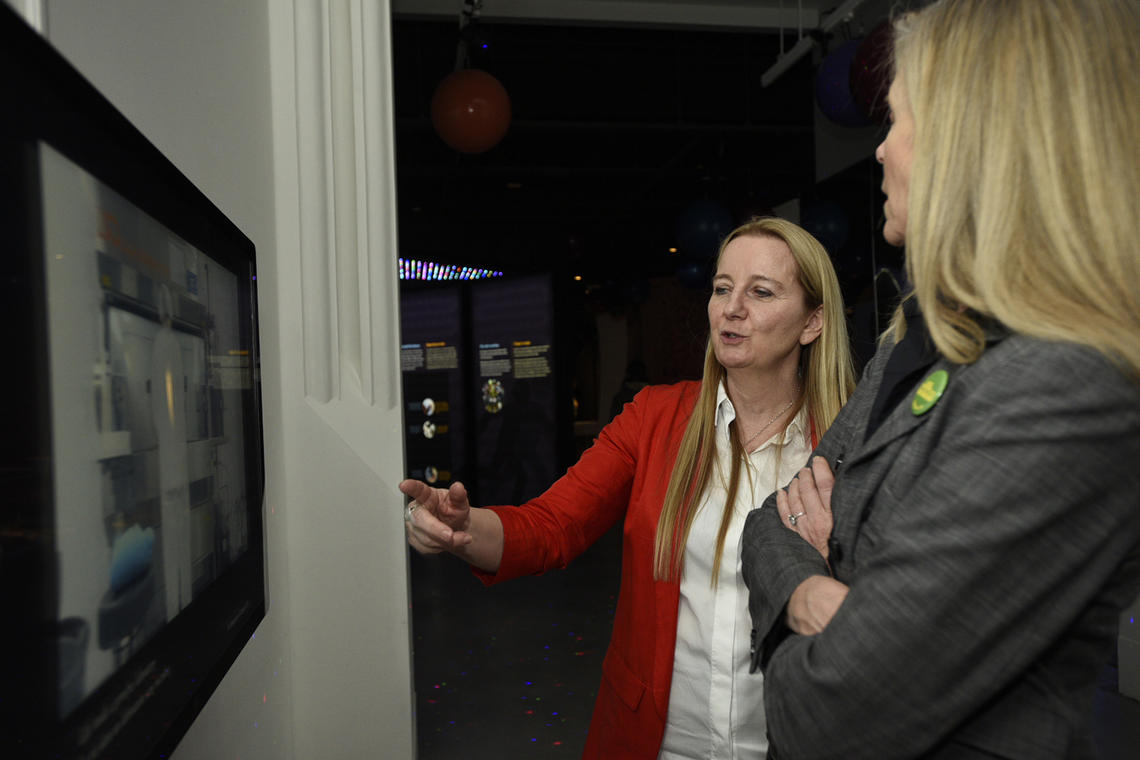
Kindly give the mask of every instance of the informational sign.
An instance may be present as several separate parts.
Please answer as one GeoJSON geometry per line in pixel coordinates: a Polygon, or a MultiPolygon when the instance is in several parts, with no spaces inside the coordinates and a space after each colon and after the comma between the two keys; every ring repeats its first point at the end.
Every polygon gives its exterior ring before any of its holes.
{"type": "Polygon", "coordinates": [[[477,377],[473,397],[475,427],[477,487],[483,505],[518,504],[538,495],[557,478],[556,389],[552,361],[553,322],[552,285],[549,275],[481,282],[472,286],[472,335],[477,377]]]}
{"type": "Polygon", "coordinates": [[[403,384],[405,440],[408,476],[438,487],[446,487],[455,480],[465,478],[465,395],[463,387],[463,365],[464,361],[462,303],[460,285],[439,285],[428,289],[407,291],[401,295],[401,360],[403,384]]]}

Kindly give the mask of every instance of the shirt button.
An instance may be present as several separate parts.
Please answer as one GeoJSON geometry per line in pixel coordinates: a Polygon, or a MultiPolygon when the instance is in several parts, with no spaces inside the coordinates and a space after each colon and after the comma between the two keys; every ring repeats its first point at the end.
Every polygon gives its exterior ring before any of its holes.
{"type": "Polygon", "coordinates": [[[829,560],[832,563],[841,562],[843,554],[842,548],[838,540],[833,537],[828,540],[829,560]]]}

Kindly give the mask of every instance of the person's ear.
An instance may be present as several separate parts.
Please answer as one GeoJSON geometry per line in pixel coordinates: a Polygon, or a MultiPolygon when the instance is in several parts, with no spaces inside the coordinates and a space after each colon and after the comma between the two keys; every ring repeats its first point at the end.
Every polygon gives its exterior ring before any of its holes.
{"type": "Polygon", "coordinates": [[[821,304],[812,311],[807,320],[800,338],[801,345],[807,345],[813,342],[818,338],[822,331],[823,325],[823,305],[821,304]]]}

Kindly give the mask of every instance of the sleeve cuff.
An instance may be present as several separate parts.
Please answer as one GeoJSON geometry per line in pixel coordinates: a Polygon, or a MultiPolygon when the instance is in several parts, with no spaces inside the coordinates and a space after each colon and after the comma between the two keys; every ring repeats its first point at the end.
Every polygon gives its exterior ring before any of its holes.
{"type": "Polygon", "coordinates": [[[749,592],[749,609],[753,623],[750,672],[765,668],[773,652],[792,632],[786,625],[787,601],[801,582],[814,575],[830,575],[826,561],[811,545],[782,525],[773,503],[751,513],[746,521],[742,545],[742,573],[749,592]]]}

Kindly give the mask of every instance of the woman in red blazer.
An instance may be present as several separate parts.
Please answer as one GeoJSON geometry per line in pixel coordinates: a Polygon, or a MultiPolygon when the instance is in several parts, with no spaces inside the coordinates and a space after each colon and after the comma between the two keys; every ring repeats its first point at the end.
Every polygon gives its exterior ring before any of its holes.
{"type": "Polygon", "coordinates": [[[584,757],[605,759],[763,756],[766,750],[760,681],[747,676],[748,647],[747,624],[746,591],[739,578],[738,540],[745,513],[794,473],[845,401],[854,384],[841,298],[836,277],[825,249],[805,231],[785,220],[763,217],[730,232],[720,249],[709,304],[710,335],[702,381],[644,388],[601,433],[593,446],[547,492],[519,507],[472,508],[461,483],[446,490],[408,479],[399,488],[412,499],[405,512],[409,542],[420,553],[449,552],[467,561],[486,584],[565,566],[620,520],[624,521],[622,582],[613,628],[584,757]],[[683,688],[671,689],[675,674],[686,680],[683,688]],[[743,611],[744,627],[733,623],[743,611]]]}

